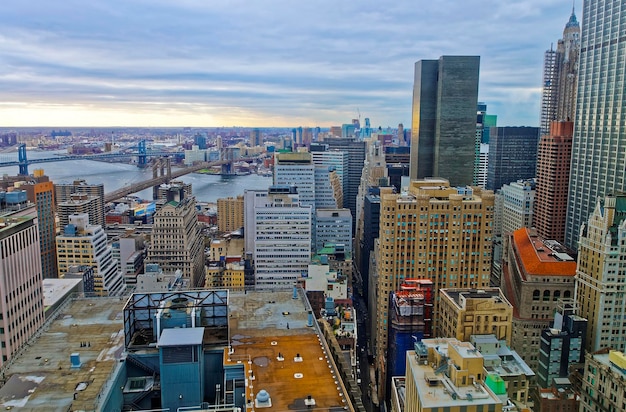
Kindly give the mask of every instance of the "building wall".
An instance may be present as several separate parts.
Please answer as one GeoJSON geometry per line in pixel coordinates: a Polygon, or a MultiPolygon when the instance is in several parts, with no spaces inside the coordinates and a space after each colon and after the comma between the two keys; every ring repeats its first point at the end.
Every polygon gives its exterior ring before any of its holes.
{"type": "Polygon", "coordinates": [[[488,164],[488,170],[486,188],[490,190],[498,190],[504,185],[522,179],[529,179],[535,177],[536,170],[537,150],[540,133],[540,129],[536,127],[491,127],[490,134],[488,164]]]}
{"type": "Polygon", "coordinates": [[[7,217],[0,217],[0,345],[1,360],[0,366],[4,365],[12,356],[44,323],[44,312],[42,282],[42,271],[37,220],[36,216],[15,218],[7,217]]]}
{"type": "Polygon", "coordinates": [[[453,337],[461,341],[470,341],[471,335],[494,334],[497,339],[506,341],[507,345],[511,346],[513,307],[498,288],[481,289],[486,293],[482,294],[471,289],[444,289],[440,289],[440,311],[441,337],[453,337]],[[453,296],[458,295],[463,295],[463,305],[459,303],[453,296]]]}
{"type": "Polygon", "coordinates": [[[601,411],[614,412],[626,410],[626,374],[623,362],[618,365],[610,361],[611,356],[620,356],[623,361],[623,353],[615,352],[617,353],[589,354],[586,355],[584,376],[582,382],[582,390],[580,402],[580,412],[590,412],[601,411]]]}
{"type": "Polygon", "coordinates": [[[576,289],[576,300],[581,316],[588,319],[586,350],[591,352],[610,347],[617,350],[626,351],[626,326],[623,322],[626,317],[626,293],[625,289],[626,277],[626,261],[623,260],[626,255],[626,221],[623,217],[626,213],[626,195],[621,194],[617,196],[609,196],[599,200],[580,237],[579,241],[576,289]]]}
{"type": "Polygon", "coordinates": [[[538,256],[539,253],[549,254],[550,250],[540,245],[544,241],[537,237],[535,233],[526,228],[521,228],[510,235],[502,269],[502,288],[506,297],[514,307],[513,322],[512,347],[533,370],[537,369],[539,354],[541,331],[549,327],[560,299],[567,299],[574,296],[576,265],[574,261],[560,262],[553,258],[543,262],[538,256]]]}
{"type": "Polygon", "coordinates": [[[184,278],[190,279],[192,287],[201,286],[204,279],[204,267],[203,240],[201,236],[196,216],[195,201],[191,198],[185,198],[180,202],[169,202],[155,213],[152,231],[151,242],[148,249],[147,263],[158,263],[165,273],[174,273],[177,269],[181,270],[184,278]]]}
{"type": "Polygon", "coordinates": [[[235,198],[230,197],[228,198],[219,198],[217,201],[218,229],[222,232],[229,232],[237,230],[244,227],[244,200],[243,196],[238,196],[235,198]]]}
{"type": "Polygon", "coordinates": [[[383,360],[388,338],[389,296],[392,291],[398,290],[405,278],[420,278],[429,279],[434,283],[435,301],[433,316],[434,322],[433,329],[435,334],[440,333],[439,324],[440,313],[438,306],[440,288],[447,287],[483,288],[489,286],[491,258],[491,235],[494,197],[492,192],[478,189],[470,193],[460,194],[456,188],[450,188],[447,181],[440,179],[412,181],[408,193],[399,194],[381,193],[379,254],[376,295],[376,355],[379,360],[383,360]]]}
{"type": "Polygon", "coordinates": [[[626,92],[626,84],[623,80],[623,74],[626,69],[626,39],[623,35],[623,22],[626,17],[626,7],[622,1],[604,0],[595,0],[583,2],[583,23],[582,28],[576,111],[572,149],[572,159],[568,200],[565,243],[574,249],[577,244],[581,225],[586,222],[593,211],[597,199],[611,192],[626,191],[626,151],[622,149],[626,143],[626,137],[624,121],[626,114],[626,99],[621,98],[626,92]]]}
{"type": "Polygon", "coordinates": [[[539,235],[546,239],[553,239],[564,243],[568,188],[571,158],[573,127],[573,122],[552,122],[549,135],[542,135],[538,147],[536,181],[536,190],[534,208],[534,225],[539,235]]]}

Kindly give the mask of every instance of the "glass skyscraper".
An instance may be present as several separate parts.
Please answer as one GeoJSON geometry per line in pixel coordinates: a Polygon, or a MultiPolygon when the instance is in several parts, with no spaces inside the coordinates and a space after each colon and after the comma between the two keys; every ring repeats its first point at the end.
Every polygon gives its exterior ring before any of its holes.
{"type": "Polygon", "coordinates": [[[585,223],[593,210],[598,198],[610,193],[625,190],[626,160],[626,38],[626,0],[586,0],[583,6],[583,17],[576,114],[573,140],[565,239],[566,245],[576,248],[581,224],[585,223]]]}
{"type": "Polygon", "coordinates": [[[443,56],[436,60],[420,60],[415,65],[411,142],[410,169],[410,176],[412,180],[430,177],[439,177],[447,179],[452,186],[472,185],[475,158],[474,141],[476,130],[478,85],[480,56],[443,56]]]}

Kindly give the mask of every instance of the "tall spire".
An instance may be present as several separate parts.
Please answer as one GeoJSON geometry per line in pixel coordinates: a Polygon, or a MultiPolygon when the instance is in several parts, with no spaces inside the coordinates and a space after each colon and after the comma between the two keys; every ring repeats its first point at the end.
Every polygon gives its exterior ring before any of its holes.
{"type": "Polygon", "coordinates": [[[572,12],[568,22],[566,25],[566,29],[568,27],[576,26],[577,28],[579,25],[575,13],[575,0],[572,0],[572,12]]]}

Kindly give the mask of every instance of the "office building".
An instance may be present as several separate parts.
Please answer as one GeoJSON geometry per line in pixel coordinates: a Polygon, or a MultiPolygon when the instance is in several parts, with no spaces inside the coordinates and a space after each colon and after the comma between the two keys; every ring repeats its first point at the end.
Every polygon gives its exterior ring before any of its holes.
{"type": "MultiPolygon", "coordinates": [[[[533,226],[533,209],[535,194],[535,179],[529,179],[525,180],[520,180],[508,184],[504,184],[501,189],[497,192],[496,197],[502,197],[501,210],[498,214],[501,218],[501,233],[505,235],[523,227],[529,228],[533,226]]],[[[496,200],[496,205],[500,204],[496,200]]]]}
{"type": "Polygon", "coordinates": [[[332,244],[343,245],[347,250],[352,251],[352,236],[351,227],[352,217],[349,209],[317,209],[315,221],[315,245],[314,250],[318,251],[323,248],[325,244],[332,244]]]}
{"type": "Polygon", "coordinates": [[[273,156],[275,157],[273,185],[281,185],[295,187],[299,196],[299,201],[301,205],[310,206],[314,214],[315,211],[316,194],[315,191],[315,167],[313,163],[311,154],[307,152],[278,152],[273,156]]]}
{"type": "Polygon", "coordinates": [[[538,235],[546,239],[551,239],[564,243],[567,202],[573,131],[573,122],[561,122],[555,121],[550,124],[550,133],[541,137],[539,142],[537,159],[536,182],[533,225],[537,231],[538,235]]]}
{"type": "MultiPolygon", "coordinates": [[[[337,150],[329,150],[328,144],[322,143],[315,143],[310,145],[310,152],[312,157],[312,161],[315,166],[332,167],[339,177],[341,182],[342,192],[345,192],[349,183],[349,156],[348,152],[337,150]]],[[[342,202],[338,207],[345,207],[342,202]]]]}
{"type": "Polygon", "coordinates": [[[7,214],[0,217],[0,278],[3,284],[0,288],[0,298],[2,302],[0,309],[0,337],[2,358],[0,366],[4,366],[13,356],[35,333],[42,326],[45,319],[43,299],[41,255],[37,223],[37,211],[31,208],[28,215],[19,216],[7,214]]]}
{"type": "Polygon", "coordinates": [[[572,160],[569,186],[565,242],[569,247],[576,248],[580,233],[581,225],[587,222],[595,207],[597,199],[613,193],[626,191],[626,152],[623,148],[625,144],[624,119],[626,112],[626,100],[619,97],[626,93],[626,84],[622,79],[626,66],[626,62],[623,58],[626,47],[626,39],[623,35],[621,22],[626,18],[626,9],[622,1],[600,0],[584,1],[577,98],[577,109],[574,121],[574,135],[572,143],[572,160]]]}
{"type": "MultiPolygon", "coordinates": [[[[94,225],[101,225],[104,229],[105,225],[105,218],[104,183],[93,184],[89,184],[83,179],[78,179],[70,183],[54,183],[55,195],[55,199],[57,206],[57,210],[60,214],[59,204],[72,201],[71,195],[75,193],[80,193],[99,198],[94,212],[91,213],[95,216],[90,216],[90,223],[94,225]]],[[[59,227],[63,228],[62,223],[59,227]]]]}
{"type": "Polygon", "coordinates": [[[56,203],[54,197],[54,185],[44,173],[43,169],[36,169],[32,175],[28,176],[21,175],[15,176],[5,176],[0,179],[0,190],[4,191],[17,190],[22,190],[26,192],[27,200],[35,205],[37,210],[37,225],[39,232],[40,249],[41,255],[42,274],[45,279],[53,278],[57,278],[56,245],[55,241],[56,231],[56,203]]]}
{"type": "Polygon", "coordinates": [[[587,224],[582,227],[578,245],[578,259],[576,287],[576,304],[580,316],[588,320],[586,347],[587,352],[594,352],[607,347],[622,351],[626,350],[626,293],[624,286],[626,275],[626,264],[623,259],[626,254],[626,233],[625,229],[626,205],[626,194],[617,194],[598,199],[596,206],[588,220],[587,224]]]}
{"type": "Polygon", "coordinates": [[[380,211],[380,188],[377,186],[370,188],[364,199],[364,203],[362,215],[362,230],[361,235],[357,236],[355,242],[357,257],[357,264],[359,269],[360,277],[359,284],[361,288],[362,296],[366,297],[369,296],[369,279],[370,255],[374,248],[374,243],[379,235],[380,211]]]}
{"type": "Polygon", "coordinates": [[[343,186],[343,194],[344,202],[343,207],[350,209],[353,218],[352,229],[355,232],[357,211],[357,197],[366,155],[366,142],[350,138],[328,138],[323,141],[328,145],[329,150],[336,150],[348,153],[348,177],[347,188],[343,186]]]}
{"type": "Polygon", "coordinates": [[[579,57],[580,53],[580,27],[573,8],[572,12],[563,32],[563,38],[558,40],[557,49],[552,48],[545,52],[544,59],[543,87],[541,113],[541,135],[547,135],[550,130],[550,123],[555,120],[562,121],[572,121],[575,115],[579,57]]]}
{"type": "Polygon", "coordinates": [[[609,411],[614,412],[626,410],[626,357],[623,352],[607,349],[599,353],[587,354],[585,360],[584,377],[582,381],[582,388],[579,412],[609,411]]]}
{"type": "Polygon", "coordinates": [[[565,247],[553,240],[545,240],[537,236],[533,229],[521,228],[510,234],[502,265],[501,287],[507,299],[513,306],[513,329],[511,347],[518,352],[529,366],[536,372],[539,358],[541,331],[550,326],[560,299],[571,299],[574,295],[576,268],[576,263],[565,247]]]}
{"type": "Polygon", "coordinates": [[[148,249],[146,262],[159,264],[163,271],[167,273],[175,273],[177,269],[182,272],[183,278],[189,279],[191,287],[197,287],[202,286],[205,274],[203,249],[204,245],[197,219],[196,205],[194,197],[185,197],[178,201],[171,200],[155,213],[150,243],[148,249]]]}
{"type": "Polygon", "coordinates": [[[490,190],[498,190],[504,185],[519,180],[534,178],[536,171],[537,150],[540,133],[540,129],[536,127],[491,127],[490,134],[487,179],[486,188],[490,190]]]}
{"type": "Polygon", "coordinates": [[[261,146],[263,142],[263,141],[260,130],[261,129],[255,128],[249,132],[249,146],[252,147],[261,146]]]}
{"type": "Polygon", "coordinates": [[[257,288],[268,289],[276,289],[293,287],[294,283],[306,276],[311,257],[312,233],[312,209],[311,205],[302,205],[299,201],[299,195],[294,186],[273,185],[266,192],[247,190],[244,194],[246,214],[245,221],[246,252],[251,253],[254,261],[255,284],[257,288]]]}
{"type": "Polygon", "coordinates": [[[440,316],[441,322],[440,337],[450,337],[467,342],[472,335],[492,334],[499,340],[503,340],[509,347],[511,344],[513,308],[499,288],[467,289],[456,289],[442,288],[440,292],[440,316]]]}
{"type": "Polygon", "coordinates": [[[400,194],[391,193],[391,188],[381,188],[380,221],[380,235],[377,247],[380,251],[377,262],[377,278],[375,315],[376,325],[374,332],[376,336],[376,361],[379,365],[384,361],[388,343],[390,299],[391,292],[399,290],[405,279],[417,278],[432,280],[434,287],[433,335],[438,336],[440,332],[438,303],[440,289],[444,287],[457,288],[483,288],[489,286],[491,255],[491,231],[494,197],[492,192],[478,189],[451,187],[445,179],[413,180],[407,191],[400,194]]]}
{"type": "Polygon", "coordinates": [[[575,305],[573,300],[560,300],[554,316],[554,321],[550,328],[541,331],[541,342],[537,372],[537,384],[543,388],[549,388],[555,379],[568,378],[571,373],[571,367],[584,364],[585,358],[585,344],[587,324],[587,320],[575,314],[575,305]]]}
{"type": "Polygon", "coordinates": [[[132,285],[136,284],[138,275],[144,272],[144,263],[146,252],[145,235],[130,233],[126,233],[114,239],[111,244],[112,248],[113,259],[117,262],[117,270],[122,274],[125,285],[132,285]]]}
{"type": "Polygon", "coordinates": [[[480,101],[477,106],[476,134],[475,137],[475,156],[474,165],[473,186],[479,186],[484,188],[486,184],[490,134],[491,127],[497,126],[497,116],[487,114],[487,105],[480,101]]]}
{"type": "Polygon", "coordinates": [[[415,350],[406,352],[406,377],[394,377],[392,381],[392,400],[391,411],[396,412],[436,412],[442,410],[453,412],[488,411],[501,412],[506,401],[506,390],[501,378],[490,375],[485,376],[484,367],[484,358],[471,343],[449,338],[445,339],[435,338],[416,343],[415,350]]]}
{"type": "Polygon", "coordinates": [[[453,186],[464,186],[472,184],[475,154],[476,116],[480,56],[443,56],[436,60],[420,60],[415,65],[411,142],[411,167],[410,176],[412,180],[430,177],[440,177],[448,179],[453,186]]]}
{"type": "Polygon", "coordinates": [[[62,234],[56,237],[59,278],[64,278],[67,273],[71,272],[73,267],[88,266],[93,267],[94,287],[94,292],[99,295],[108,296],[114,296],[123,291],[124,285],[122,275],[117,268],[117,261],[113,258],[112,247],[107,244],[107,238],[103,227],[89,224],[88,215],[84,213],[69,216],[69,224],[65,226],[62,234]]]}
{"type": "Polygon", "coordinates": [[[218,229],[221,232],[229,232],[241,229],[244,225],[244,198],[240,195],[235,198],[231,197],[225,198],[219,198],[217,201],[217,207],[218,229]]]}
{"type": "Polygon", "coordinates": [[[568,378],[557,378],[553,380],[548,388],[537,387],[530,391],[534,402],[533,412],[579,412],[580,396],[579,391],[575,389],[568,378]]]}
{"type": "Polygon", "coordinates": [[[343,203],[343,194],[341,180],[339,176],[333,168],[328,166],[315,166],[314,174],[315,182],[315,209],[335,209],[340,208],[343,203]]]}
{"type": "Polygon", "coordinates": [[[104,222],[98,223],[100,203],[99,197],[83,193],[73,193],[69,195],[69,200],[57,203],[57,208],[59,221],[59,225],[62,230],[65,226],[69,224],[69,216],[76,214],[86,213],[89,217],[89,224],[96,226],[100,226],[105,227],[104,222]]]}

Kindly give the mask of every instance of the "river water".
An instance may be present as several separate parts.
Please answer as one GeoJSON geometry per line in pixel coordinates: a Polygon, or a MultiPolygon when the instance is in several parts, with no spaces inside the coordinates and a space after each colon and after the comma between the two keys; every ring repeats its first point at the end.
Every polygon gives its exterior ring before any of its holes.
{"type": "MultiPolygon", "coordinates": [[[[88,160],[77,160],[34,164],[29,165],[29,173],[33,173],[35,169],[43,169],[45,174],[55,183],[70,183],[76,179],[83,179],[90,184],[104,183],[105,194],[127,185],[152,178],[152,168],[140,169],[136,165],[117,163],[110,163],[88,160]]],[[[218,198],[231,197],[243,194],[245,189],[266,189],[272,184],[272,178],[255,174],[225,177],[217,175],[209,175],[193,173],[180,177],[179,180],[192,184],[192,191],[198,202],[216,202],[218,198]]],[[[53,157],[58,153],[65,154],[65,151],[28,151],[27,155],[28,159],[47,158],[53,157]]],[[[0,167],[0,175],[18,175],[18,166],[0,167]]],[[[152,200],[152,189],[147,189],[135,194],[143,199],[152,200]]],[[[9,153],[2,153],[2,160],[17,160],[17,152],[9,153]]]]}

